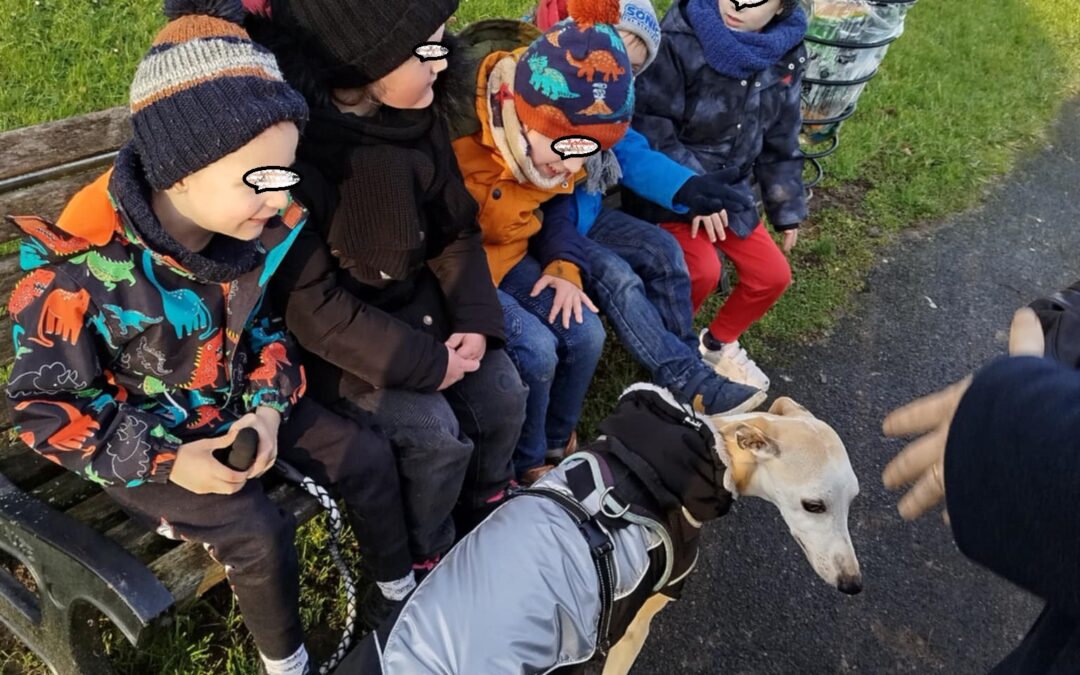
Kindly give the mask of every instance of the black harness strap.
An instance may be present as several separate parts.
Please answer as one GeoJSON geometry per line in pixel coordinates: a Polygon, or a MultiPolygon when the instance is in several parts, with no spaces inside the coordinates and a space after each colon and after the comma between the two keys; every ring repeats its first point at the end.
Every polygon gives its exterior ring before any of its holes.
{"type": "Polygon", "coordinates": [[[610,643],[609,636],[615,589],[614,542],[591,514],[575,500],[556,490],[542,487],[532,487],[516,491],[514,495],[528,494],[540,496],[550,499],[563,508],[575,522],[586,541],[597,572],[601,598],[601,610],[598,625],[597,645],[601,655],[606,656],[610,643]]]}

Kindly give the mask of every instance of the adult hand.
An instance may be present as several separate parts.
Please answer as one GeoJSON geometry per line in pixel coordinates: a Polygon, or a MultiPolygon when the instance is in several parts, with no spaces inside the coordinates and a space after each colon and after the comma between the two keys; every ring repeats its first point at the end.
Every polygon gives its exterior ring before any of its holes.
{"type": "Polygon", "coordinates": [[[579,324],[583,323],[583,306],[587,307],[596,314],[599,310],[584,292],[584,291],[573,283],[564,279],[550,275],[543,275],[534,286],[530,294],[531,297],[537,297],[545,288],[552,287],[556,293],[548,319],[549,323],[554,323],[557,317],[562,313],[562,322],[564,329],[569,329],[572,316],[579,324]]]}
{"type": "MultiPolygon", "coordinates": [[[[956,410],[973,377],[969,376],[943,390],[910,403],[890,413],[883,422],[883,430],[886,436],[893,437],[922,434],[907,446],[885,467],[882,480],[887,488],[895,489],[914,483],[897,506],[901,515],[905,520],[914,520],[941,502],[945,494],[944,471],[944,458],[949,429],[956,410]]],[[[1027,355],[1042,356],[1044,349],[1044,339],[1040,322],[1034,312],[1028,308],[1022,308],[1015,313],[1010,331],[1009,354],[1015,356],[1027,355]]],[[[948,523],[948,516],[946,512],[943,516],[948,523]]]]}

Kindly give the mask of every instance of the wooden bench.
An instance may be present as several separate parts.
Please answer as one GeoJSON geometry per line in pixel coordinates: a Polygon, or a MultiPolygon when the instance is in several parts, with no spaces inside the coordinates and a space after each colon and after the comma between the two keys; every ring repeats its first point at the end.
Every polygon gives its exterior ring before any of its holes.
{"type": "MultiPolygon", "coordinates": [[[[7,403],[0,405],[0,550],[9,558],[0,569],[0,620],[59,675],[108,673],[113,671],[103,655],[92,617],[99,611],[111,620],[134,646],[176,607],[182,607],[224,579],[224,571],[197,544],[173,542],[131,520],[96,485],[40,457],[20,442],[12,431],[7,403]]],[[[102,173],[130,134],[126,108],[117,108],[0,134],[0,214],[39,215],[55,220],[67,200],[80,188],[102,173]]],[[[22,232],[5,220],[0,227],[0,286],[3,298],[0,322],[0,366],[9,367],[13,358],[10,317],[6,314],[7,297],[20,275],[16,242],[22,232]]],[[[297,489],[281,482],[267,487],[273,500],[305,523],[319,511],[316,502],[297,489]]]]}

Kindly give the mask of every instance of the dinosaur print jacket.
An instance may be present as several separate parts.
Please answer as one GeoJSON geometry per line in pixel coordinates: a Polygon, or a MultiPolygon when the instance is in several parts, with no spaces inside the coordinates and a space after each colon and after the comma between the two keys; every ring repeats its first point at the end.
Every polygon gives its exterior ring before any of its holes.
{"type": "MultiPolygon", "coordinates": [[[[263,302],[266,284],[306,220],[306,210],[295,201],[267,224],[257,243],[223,242],[224,246],[248,247],[251,268],[226,281],[210,281],[147,244],[146,230],[160,227],[149,205],[149,189],[141,181],[142,172],[134,152],[124,148],[113,169],[76,194],[55,224],[36,217],[11,217],[28,236],[20,247],[20,263],[26,274],[16,285],[9,302],[16,356],[6,391],[20,438],[40,455],[107,487],[167,481],[180,443],[223,434],[236,419],[260,406],[270,406],[285,415],[303,392],[306,382],[291,339],[263,302]]],[[[187,250],[185,260],[200,256],[187,250]]]]}

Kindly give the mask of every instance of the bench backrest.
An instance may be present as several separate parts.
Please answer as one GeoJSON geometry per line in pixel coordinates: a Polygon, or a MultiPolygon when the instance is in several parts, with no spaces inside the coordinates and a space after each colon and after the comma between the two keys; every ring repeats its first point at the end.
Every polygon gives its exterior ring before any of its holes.
{"type": "MultiPolygon", "coordinates": [[[[0,133],[0,218],[7,215],[37,215],[54,220],[75,192],[105,171],[118,150],[130,137],[127,106],[0,133]]],[[[10,319],[6,311],[7,299],[16,281],[21,277],[16,242],[23,234],[7,220],[0,220],[0,329],[0,366],[5,374],[14,357],[10,319]]],[[[6,403],[0,406],[0,431],[6,430],[12,422],[6,403]]],[[[7,433],[0,435],[0,443],[6,443],[7,433]]]]}

